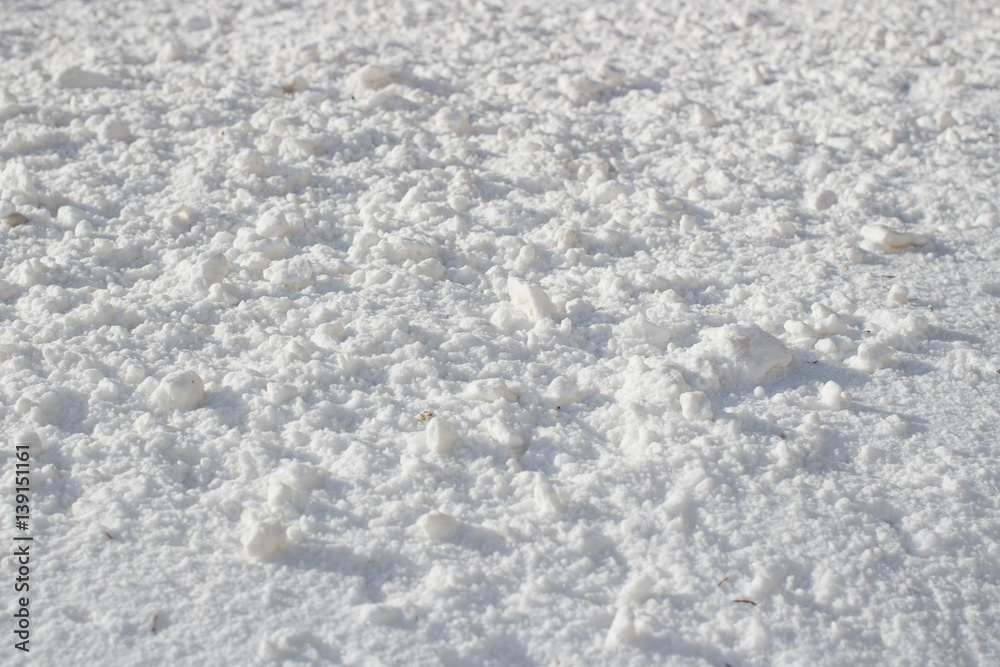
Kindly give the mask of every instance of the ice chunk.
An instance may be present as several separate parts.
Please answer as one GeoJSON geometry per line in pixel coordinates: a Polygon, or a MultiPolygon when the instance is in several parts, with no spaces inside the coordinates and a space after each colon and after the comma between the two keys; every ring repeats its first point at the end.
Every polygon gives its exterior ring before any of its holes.
{"type": "Polygon", "coordinates": [[[284,213],[279,209],[270,209],[261,215],[256,222],[255,231],[261,236],[267,238],[278,238],[286,236],[291,230],[291,226],[288,222],[284,213]]]}
{"type": "Polygon", "coordinates": [[[781,341],[756,326],[729,324],[721,327],[706,329],[701,332],[701,341],[688,350],[687,356],[695,361],[694,365],[703,375],[702,380],[706,388],[719,386],[719,382],[740,382],[757,384],[768,373],[786,366],[791,362],[791,356],[786,347],[781,341]],[[710,371],[704,374],[705,361],[710,371]]]}
{"type": "Polygon", "coordinates": [[[425,435],[426,440],[426,444],[429,450],[443,454],[451,452],[458,439],[457,432],[454,426],[447,420],[441,417],[433,417],[427,423],[425,435]]]}
{"type": "Polygon", "coordinates": [[[540,286],[525,282],[517,278],[511,277],[508,281],[508,291],[512,304],[526,317],[532,320],[538,320],[555,312],[555,308],[548,296],[540,286]]]}
{"type": "Polygon", "coordinates": [[[890,251],[897,251],[906,248],[926,245],[928,241],[926,237],[916,234],[893,231],[881,225],[865,225],[861,230],[863,238],[873,244],[880,245],[890,251]]]}

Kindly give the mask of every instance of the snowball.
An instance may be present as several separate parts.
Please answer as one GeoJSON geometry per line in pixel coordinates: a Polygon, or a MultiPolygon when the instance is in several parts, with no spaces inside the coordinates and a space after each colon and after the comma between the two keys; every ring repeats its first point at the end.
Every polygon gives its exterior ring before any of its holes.
{"type": "Polygon", "coordinates": [[[879,369],[885,368],[890,362],[893,355],[893,351],[885,345],[877,342],[871,343],[866,342],[859,344],[856,355],[847,360],[847,366],[864,372],[871,373],[879,369]]]}
{"type": "Polygon", "coordinates": [[[837,203],[838,199],[837,195],[833,192],[829,190],[822,190],[814,195],[811,202],[814,209],[818,211],[822,211],[830,208],[837,203]]]}
{"type": "Polygon", "coordinates": [[[683,416],[688,420],[697,421],[710,421],[714,420],[714,414],[709,400],[705,393],[700,391],[682,393],[679,398],[683,416]]]}
{"type": "Polygon", "coordinates": [[[826,407],[832,410],[840,410],[843,406],[842,394],[843,395],[841,386],[837,383],[833,381],[829,381],[820,389],[820,399],[826,407]]]}
{"type": "Polygon", "coordinates": [[[189,230],[195,218],[195,213],[189,206],[183,206],[161,220],[166,231],[175,234],[180,234],[189,230]]]}
{"type": "Polygon", "coordinates": [[[264,559],[283,550],[286,546],[286,536],[279,523],[276,519],[266,520],[251,519],[241,535],[240,541],[247,555],[256,559],[264,559]]]}
{"type": "Polygon", "coordinates": [[[508,280],[508,291],[512,303],[527,319],[537,320],[554,313],[555,309],[547,294],[537,285],[527,283],[511,276],[508,280]]]}
{"type": "Polygon", "coordinates": [[[899,285],[893,285],[888,294],[888,300],[890,303],[902,305],[908,303],[909,299],[909,293],[906,287],[899,285]]]}
{"type": "Polygon", "coordinates": [[[454,518],[446,514],[434,511],[426,514],[418,520],[418,524],[426,536],[432,539],[439,540],[447,540],[452,538],[459,533],[460,523],[454,518]]]}
{"type": "Polygon", "coordinates": [[[151,401],[159,407],[166,409],[186,409],[193,408],[199,405],[205,396],[204,383],[195,371],[176,371],[165,376],[151,396],[151,401]]]}
{"type": "Polygon", "coordinates": [[[208,285],[220,282],[228,273],[230,267],[229,262],[225,255],[219,252],[210,252],[202,255],[196,266],[196,274],[204,284],[208,285]]]}
{"type": "Polygon", "coordinates": [[[443,454],[451,452],[458,439],[456,428],[450,422],[443,418],[439,417],[434,417],[427,422],[425,435],[427,448],[432,451],[443,454]]]}
{"type": "Polygon", "coordinates": [[[450,107],[444,107],[438,111],[434,119],[435,124],[440,131],[449,133],[462,134],[470,132],[471,128],[468,117],[468,112],[464,110],[450,107]]]}
{"type": "Polygon", "coordinates": [[[258,219],[256,223],[255,230],[260,236],[267,238],[278,238],[286,236],[291,230],[291,226],[288,222],[283,212],[279,209],[270,209],[262,214],[258,219]]]}

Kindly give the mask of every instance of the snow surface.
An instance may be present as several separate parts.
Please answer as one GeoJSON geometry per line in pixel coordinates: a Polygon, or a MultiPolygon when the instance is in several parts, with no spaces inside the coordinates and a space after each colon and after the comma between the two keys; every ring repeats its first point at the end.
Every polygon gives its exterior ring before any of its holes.
{"type": "MultiPolygon", "coordinates": [[[[33,556],[31,665],[489,664],[1000,665],[1000,154],[1000,9],[995,1],[525,2],[77,1],[3,4],[0,25],[0,401],[4,535],[14,531],[12,442],[31,446],[33,556]]],[[[0,572],[12,586],[16,559],[2,556],[0,572]]],[[[5,587],[6,642],[15,600],[5,587]]]]}

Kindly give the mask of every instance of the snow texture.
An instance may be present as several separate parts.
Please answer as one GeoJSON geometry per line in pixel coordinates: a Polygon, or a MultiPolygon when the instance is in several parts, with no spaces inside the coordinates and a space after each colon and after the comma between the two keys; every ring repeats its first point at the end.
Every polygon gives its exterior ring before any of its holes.
{"type": "MultiPolygon", "coordinates": [[[[222,3],[61,0],[4,4],[0,29],[0,413],[3,534],[14,535],[15,444],[31,453],[31,665],[927,665],[1000,665],[1000,143],[1000,9],[994,0],[547,1],[239,0],[222,3]]],[[[5,549],[0,571],[11,586],[18,563],[5,549]]],[[[16,599],[2,597],[8,639],[16,599]]]]}

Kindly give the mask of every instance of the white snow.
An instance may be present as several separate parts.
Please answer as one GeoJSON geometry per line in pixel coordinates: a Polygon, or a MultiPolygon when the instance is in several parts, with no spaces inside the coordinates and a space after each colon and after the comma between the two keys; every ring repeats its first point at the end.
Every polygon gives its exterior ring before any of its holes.
{"type": "MultiPolygon", "coordinates": [[[[0,393],[3,536],[32,535],[30,664],[662,665],[1000,665],[1000,238],[1000,47],[997,2],[734,0],[624,2],[435,0],[164,2],[6,2],[0,27],[0,393]],[[30,530],[15,527],[16,446],[30,455],[30,530]]],[[[0,586],[13,586],[20,565],[10,548],[0,552],[0,586]]],[[[18,600],[1,598],[9,640],[18,600]]],[[[0,663],[17,662],[9,642],[0,663]]]]}
{"type": "Polygon", "coordinates": [[[433,417],[427,422],[426,431],[426,444],[429,450],[443,454],[450,453],[454,447],[458,439],[457,431],[452,423],[441,417],[433,417]]]}
{"type": "Polygon", "coordinates": [[[202,380],[195,371],[174,371],[163,378],[149,399],[156,406],[167,409],[186,409],[198,406],[205,397],[205,388],[202,380]]]}

